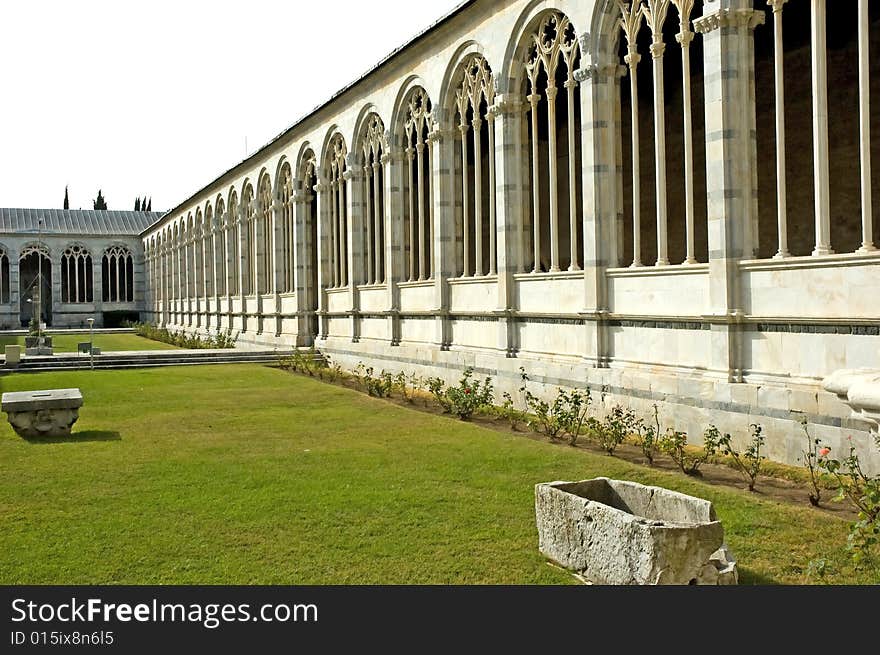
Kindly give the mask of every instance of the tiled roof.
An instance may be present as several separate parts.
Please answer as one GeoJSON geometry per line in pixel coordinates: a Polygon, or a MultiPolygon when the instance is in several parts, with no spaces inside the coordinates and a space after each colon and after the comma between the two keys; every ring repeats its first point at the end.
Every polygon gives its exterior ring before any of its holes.
{"type": "Polygon", "coordinates": [[[0,235],[7,233],[18,234],[37,234],[39,230],[47,234],[136,236],[162,216],[160,212],[41,209],[0,208],[0,235]],[[44,220],[41,227],[38,222],[41,217],[44,220]]]}

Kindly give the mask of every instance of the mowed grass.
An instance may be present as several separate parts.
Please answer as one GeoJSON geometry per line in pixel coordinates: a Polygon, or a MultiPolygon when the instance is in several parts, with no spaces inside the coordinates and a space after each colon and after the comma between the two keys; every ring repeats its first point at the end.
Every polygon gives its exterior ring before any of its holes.
{"type": "MultiPolygon", "coordinates": [[[[37,444],[19,439],[4,420],[0,430],[0,584],[110,584],[511,583],[570,583],[570,576],[547,565],[537,549],[533,488],[538,482],[603,475],[661,485],[713,500],[745,583],[804,583],[808,561],[821,556],[841,565],[848,524],[808,507],[782,505],[742,492],[634,465],[616,459],[507,434],[402,407],[348,390],[254,364],[12,375],[0,378],[4,391],[79,386],[86,398],[73,440],[37,444]]],[[[835,582],[876,582],[865,576],[835,578],[835,582]]]]}
{"type": "MultiPolygon", "coordinates": [[[[148,339],[129,333],[95,333],[92,343],[103,352],[126,351],[164,350],[178,349],[176,346],[148,339]]],[[[89,334],[61,335],[52,335],[54,353],[64,353],[77,352],[79,342],[89,342],[89,334]]],[[[0,336],[0,347],[7,345],[25,345],[25,336],[10,336],[0,336]]]]}

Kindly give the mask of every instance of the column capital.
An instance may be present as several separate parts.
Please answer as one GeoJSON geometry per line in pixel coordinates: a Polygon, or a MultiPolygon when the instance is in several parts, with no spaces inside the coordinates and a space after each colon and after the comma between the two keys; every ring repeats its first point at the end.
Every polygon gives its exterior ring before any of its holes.
{"type": "Polygon", "coordinates": [[[666,48],[666,44],[661,41],[659,42],[653,42],[650,46],[650,51],[653,59],[661,59],[665,52],[666,48]]]}
{"type": "Polygon", "coordinates": [[[350,166],[344,171],[341,178],[345,181],[357,180],[361,178],[363,173],[363,167],[359,166],[350,166]]]}
{"type": "Polygon", "coordinates": [[[507,94],[499,94],[495,96],[495,102],[489,109],[493,117],[518,114],[523,110],[523,104],[521,96],[517,94],[509,93],[507,94]]]}
{"type": "Polygon", "coordinates": [[[694,20],[694,27],[697,33],[706,34],[721,28],[731,28],[746,27],[750,30],[754,30],[758,26],[764,24],[766,16],[763,11],[751,9],[720,9],[710,14],[705,15],[698,19],[694,20]]]}
{"type": "MultiPolygon", "coordinates": [[[[580,69],[575,72],[575,77],[580,84],[590,80],[601,82],[607,79],[616,77],[619,78],[626,76],[629,67],[616,63],[612,63],[602,66],[592,66],[580,69]]],[[[639,54],[635,54],[636,60],[631,64],[627,61],[631,69],[635,66],[641,58],[639,54]]],[[[625,60],[629,58],[629,56],[625,56],[625,60]]]]}
{"type": "Polygon", "coordinates": [[[767,0],[767,4],[772,10],[774,14],[781,13],[784,5],[788,0],[767,0]]]}

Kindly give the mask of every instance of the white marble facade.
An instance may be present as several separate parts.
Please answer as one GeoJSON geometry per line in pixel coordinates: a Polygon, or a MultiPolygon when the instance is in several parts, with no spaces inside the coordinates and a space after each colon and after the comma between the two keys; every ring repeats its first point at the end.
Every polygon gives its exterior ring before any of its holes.
{"type": "MultiPolygon", "coordinates": [[[[859,125],[863,154],[852,163],[867,188],[860,213],[845,218],[863,238],[831,250],[834,231],[829,195],[828,138],[824,31],[826,0],[787,4],[781,0],[644,0],[634,5],[613,0],[476,0],[465,4],[270,143],[176,207],[143,234],[147,318],[157,323],[198,332],[233,329],[243,346],[310,346],[350,368],[360,361],[382,368],[457,378],[466,365],[495,377],[498,392],[519,387],[519,366],[526,367],[536,390],[588,385],[647,414],[656,402],[665,420],[698,441],[707,422],[744,437],[753,421],[764,425],[771,458],[796,463],[805,444],[799,419],[806,415],[814,434],[840,452],[849,438],[878,467],[867,429],[834,394],[822,390],[821,380],[838,368],[880,367],[880,266],[871,214],[871,128],[866,58],[851,63],[864,70],[851,120],[859,125]],[[816,237],[812,255],[789,255],[785,234],[803,228],[786,210],[784,148],[774,148],[782,176],[767,182],[758,177],[756,93],[781,99],[785,78],[767,79],[756,89],[754,31],[772,31],[784,9],[812,23],[812,81],[819,99],[813,116],[815,212],[804,228],[816,237]],[[759,259],[758,186],[776,183],[781,191],[773,225],[778,257],[759,259]],[[682,60],[674,84],[663,79],[682,60]]],[[[867,50],[869,24],[866,0],[858,1],[858,51],[867,50]]]]}
{"type": "Polygon", "coordinates": [[[145,307],[145,287],[143,243],[139,233],[162,216],[158,213],[117,211],[13,209],[1,208],[0,213],[0,330],[25,328],[35,315],[34,306],[40,305],[42,318],[50,328],[88,328],[87,319],[94,318],[94,327],[102,327],[127,317],[137,319],[145,307]],[[43,280],[38,277],[38,262],[42,262],[43,280]],[[36,290],[41,281],[43,290],[41,298],[36,290]]]}

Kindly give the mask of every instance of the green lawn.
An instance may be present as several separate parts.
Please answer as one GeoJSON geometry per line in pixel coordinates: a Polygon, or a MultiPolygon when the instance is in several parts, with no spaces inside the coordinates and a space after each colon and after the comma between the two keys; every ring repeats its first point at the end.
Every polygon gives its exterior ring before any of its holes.
{"type": "MultiPolygon", "coordinates": [[[[808,561],[821,556],[840,564],[847,523],[804,506],[781,505],[753,495],[638,466],[609,457],[537,441],[407,409],[351,391],[256,365],[237,365],[10,375],[0,378],[4,391],[79,386],[86,400],[73,440],[36,444],[19,439],[4,420],[0,429],[0,584],[178,583],[285,584],[332,583],[568,583],[569,576],[547,565],[537,550],[532,487],[537,482],[603,475],[662,485],[711,499],[725,527],[729,544],[739,560],[743,583],[803,582],[808,561]]],[[[836,582],[877,582],[863,578],[836,578],[836,582]]]]}
{"type": "MultiPolygon", "coordinates": [[[[177,349],[176,346],[148,339],[129,333],[111,333],[103,334],[99,333],[94,335],[93,344],[103,352],[125,351],[160,350],[177,349]]],[[[62,335],[52,335],[54,353],[61,353],[77,352],[77,343],[90,341],[88,334],[77,334],[73,335],[66,334],[62,335]]],[[[25,345],[25,336],[0,336],[0,347],[7,345],[25,345]]]]}

